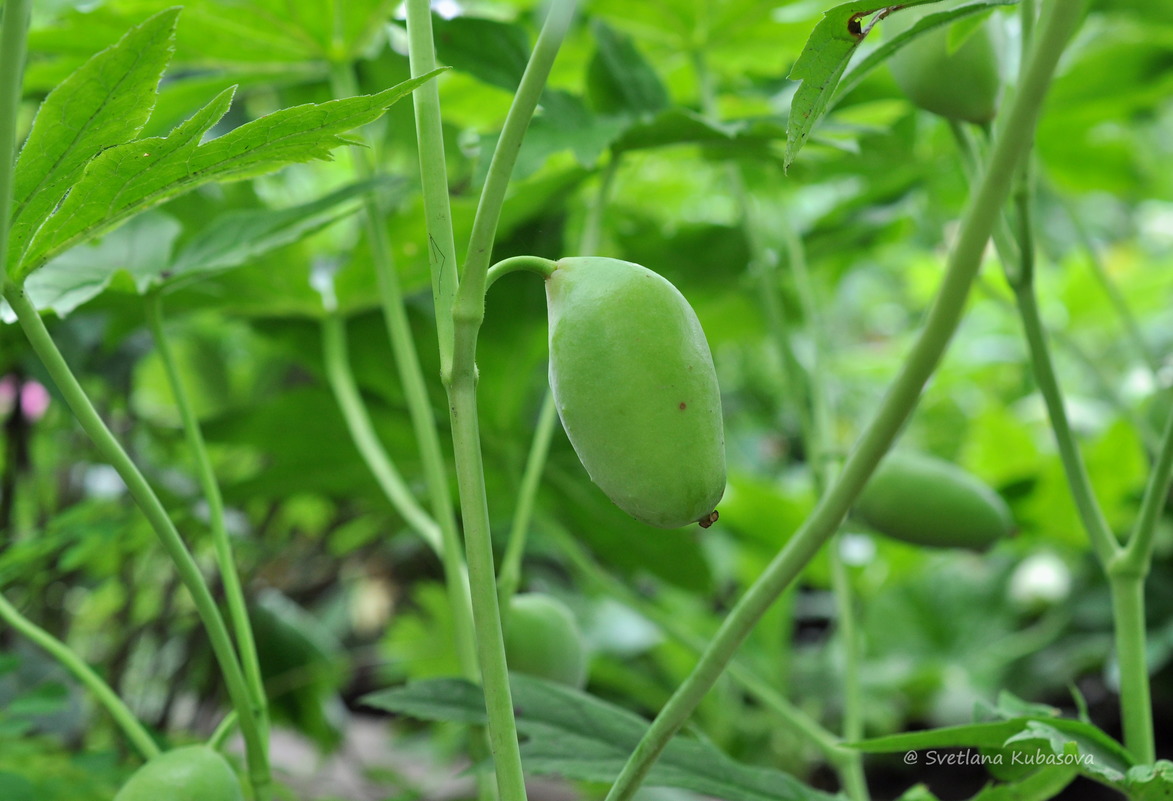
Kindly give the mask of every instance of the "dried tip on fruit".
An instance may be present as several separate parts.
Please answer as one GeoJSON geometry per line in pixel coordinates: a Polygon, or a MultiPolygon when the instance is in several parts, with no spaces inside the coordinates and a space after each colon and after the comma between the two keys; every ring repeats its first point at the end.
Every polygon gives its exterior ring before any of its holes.
{"type": "Polygon", "coordinates": [[[715,510],[701,517],[697,522],[701,527],[706,529],[712,526],[719,518],[719,512],[716,510],[715,510]]]}

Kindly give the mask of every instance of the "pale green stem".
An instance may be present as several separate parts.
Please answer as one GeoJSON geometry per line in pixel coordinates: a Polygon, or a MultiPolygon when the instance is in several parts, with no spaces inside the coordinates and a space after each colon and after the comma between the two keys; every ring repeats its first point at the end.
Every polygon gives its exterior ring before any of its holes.
{"type": "Polygon", "coordinates": [[[337,312],[328,312],[321,321],[324,365],[327,378],[356,447],[386,497],[408,524],[417,532],[439,557],[443,551],[442,535],[438,524],[419,503],[380,442],[350,367],[344,320],[337,312]]]}
{"type": "Polygon", "coordinates": [[[210,528],[218,566],[225,590],[225,599],[253,704],[252,714],[256,717],[264,743],[268,743],[268,711],[264,685],[245,599],[224,520],[224,503],[202,432],[163,326],[162,300],[159,292],[152,292],[145,298],[147,322],[179,411],[189,452],[195,461],[198,480],[208,508],[210,528]]]}
{"type": "MultiPolygon", "coordinates": [[[[552,520],[548,528],[559,540],[560,547],[580,575],[607,595],[614,598],[654,623],[671,638],[698,654],[704,652],[706,639],[693,633],[682,625],[679,618],[633,590],[630,586],[612,576],[590,556],[578,541],[552,520]]],[[[731,677],[751,695],[772,711],[783,725],[802,736],[813,745],[834,765],[843,765],[854,752],[842,747],[838,738],[797,707],[745,665],[735,658],[728,668],[731,677]]]]}
{"type": "Polygon", "coordinates": [[[1144,584],[1145,574],[1132,571],[1114,570],[1109,573],[1115,637],[1116,656],[1119,670],[1120,698],[1124,744],[1138,764],[1149,765],[1156,760],[1149,673],[1146,660],[1147,648],[1144,584]]]}
{"type": "Polygon", "coordinates": [[[535,500],[545,465],[555,424],[558,419],[557,410],[552,394],[548,390],[544,396],[518,494],[517,504],[498,576],[498,591],[501,607],[507,609],[509,601],[520,585],[521,567],[530,522],[532,518],[535,500]]]}
{"type": "Polygon", "coordinates": [[[1099,561],[1105,567],[1110,564],[1120,548],[1096,500],[1093,488],[1066,413],[1061,390],[1047,346],[1045,333],[1033,287],[1029,285],[1021,285],[1015,288],[1015,294],[1024,331],[1028,345],[1032,370],[1047,409],[1063,466],[1082,524],[1086,531],[1099,561]]]}
{"type": "Polygon", "coordinates": [[[579,242],[579,251],[577,255],[586,256],[598,255],[602,244],[603,217],[617,173],[622,162],[622,153],[613,151],[602,173],[595,197],[588,209],[585,217],[579,242]]]}
{"type": "Polygon", "coordinates": [[[452,314],[455,340],[451,374],[443,376],[448,394],[476,632],[477,650],[486,702],[490,744],[496,768],[499,793],[502,801],[524,801],[526,794],[503,642],[477,413],[475,355],[477,338],[484,314],[486,275],[505,192],[524,134],[573,14],[574,2],[565,0],[550,5],[548,15],[505,121],[478,206],[465,265],[452,314]]]}
{"type": "MultiPolygon", "coordinates": [[[[454,343],[452,311],[458,287],[458,261],[454,239],[444,145],[443,126],[439,96],[439,80],[432,80],[414,90],[413,99],[421,172],[421,181],[428,238],[428,256],[430,264],[439,347],[441,376],[451,375],[454,343]]],[[[409,60],[412,77],[428,74],[437,67],[433,39],[430,0],[407,0],[407,27],[409,39],[409,60]]]]}
{"type": "MultiPolygon", "coordinates": [[[[1157,457],[1150,473],[1141,504],[1139,515],[1124,551],[1117,559],[1117,568],[1147,573],[1151,560],[1158,522],[1170,490],[1170,483],[1173,478],[1173,412],[1171,412],[1165,424],[1157,457]]],[[[1173,393],[1173,390],[1165,390],[1166,393],[1173,393]]]]}
{"type": "MultiPolygon", "coordinates": [[[[434,521],[438,524],[441,543],[440,556],[444,565],[448,598],[453,617],[457,650],[463,674],[471,679],[476,677],[476,662],[470,597],[456,516],[437,428],[394,263],[389,234],[375,195],[368,194],[364,202],[364,219],[372,259],[378,279],[381,308],[418,445],[434,521]]],[[[349,64],[335,64],[331,70],[334,94],[341,97],[359,94],[353,70],[349,64]]],[[[369,180],[375,173],[363,148],[351,148],[350,153],[354,172],[360,180],[369,180]]]]}
{"type": "Polygon", "coordinates": [[[237,728],[238,717],[234,709],[226,714],[207,741],[207,745],[216,750],[222,750],[228,738],[237,728]]]}
{"type": "Polygon", "coordinates": [[[550,276],[557,267],[557,262],[539,257],[525,255],[507,258],[492,265],[487,272],[485,285],[487,289],[503,276],[514,272],[523,271],[533,272],[545,278],[550,276]]]}
{"type": "Polygon", "coordinates": [[[63,666],[94,695],[96,699],[107,711],[144,759],[148,760],[161,753],[157,745],[143,726],[110,686],[100,677],[67,645],[25,617],[0,594],[0,617],[15,630],[43,649],[63,666]]]}
{"type": "Polygon", "coordinates": [[[1038,114],[1055,66],[1068,38],[1078,25],[1080,4],[1064,0],[1047,2],[1039,36],[1003,125],[995,138],[987,168],[968,203],[940,290],[907,359],[832,486],[821,499],[813,513],[730,612],[693,671],[660,712],[622,770],[606,801],[625,801],[633,795],[664,748],[697,706],[760,617],[837,529],[854,500],[912,412],[926,383],[936,368],[962,316],[970,288],[980,266],[982,254],[1009,192],[1018,165],[1029,150],[1038,114]]]}
{"type": "Polygon", "coordinates": [[[16,154],[17,125],[19,114],[27,39],[27,32],[32,4],[32,0],[7,0],[4,6],[3,24],[0,30],[0,274],[5,273],[7,268],[9,240],[9,223],[11,215],[16,154]]]}
{"type": "Polygon", "coordinates": [[[157,495],[101,418],[50,336],[39,314],[20,287],[8,284],[3,293],[15,313],[29,341],[81,426],[103,456],[119,473],[132,497],[144,513],[192,597],[195,608],[204,626],[234,707],[240,715],[242,734],[246,743],[249,774],[255,797],[263,801],[271,794],[268,756],[258,723],[251,714],[252,706],[249,690],[225,623],[199,569],[157,495]]]}
{"type": "MultiPolygon", "coordinates": [[[[734,165],[729,165],[728,179],[740,210],[741,225],[751,250],[751,271],[756,274],[760,288],[759,294],[768,326],[781,358],[787,383],[797,390],[799,415],[808,457],[817,491],[823,492],[828,464],[829,413],[817,360],[807,372],[794,352],[792,333],[783,308],[776,260],[762,242],[751,199],[742,175],[734,165]]],[[[853,741],[862,738],[862,696],[859,673],[860,663],[853,592],[837,546],[833,541],[830,557],[837,614],[837,633],[843,649],[844,711],[844,738],[853,741]]],[[[813,293],[800,237],[787,220],[774,221],[784,227],[791,271],[806,317],[808,330],[814,332],[816,355],[822,345],[813,293]]],[[[867,801],[869,794],[860,752],[836,750],[830,753],[844,788],[853,801],[867,801]]],[[[701,92],[702,107],[709,118],[719,122],[714,84],[703,51],[695,50],[692,59],[701,92]]]]}

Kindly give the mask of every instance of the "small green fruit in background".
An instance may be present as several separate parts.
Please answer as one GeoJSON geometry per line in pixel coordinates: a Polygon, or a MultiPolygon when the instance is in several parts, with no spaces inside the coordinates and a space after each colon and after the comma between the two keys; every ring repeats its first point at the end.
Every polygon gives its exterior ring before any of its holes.
{"type": "MultiPolygon", "coordinates": [[[[993,23],[988,17],[976,28],[968,33],[955,49],[950,44],[950,25],[940,26],[922,34],[904,46],[889,58],[889,67],[894,80],[907,97],[920,108],[950,119],[983,124],[992,121],[997,110],[1001,86],[993,23]]],[[[883,22],[888,38],[905,32],[923,17],[945,10],[956,3],[944,3],[899,10],[883,22]]]]}
{"type": "Polygon", "coordinates": [[[585,686],[587,675],[587,658],[583,637],[571,611],[559,599],[540,593],[526,593],[511,597],[504,629],[504,636],[508,667],[512,671],[547,679],[580,689],[585,686]]]}
{"type": "Polygon", "coordinates": [[[546,281],[549,318],[550,383],[564,429],[593,482],[620,508],[638,520],[665,529],[698,522],[708,526],[725,488],[726,474],[721,401],[711,354],[696,314],[681,293],[666,279],[639,265],[606,257],[563,258],[546,281]]]}
{"type": "Polygon", "coordinates": [[[930,547],[952,547],[982,550],[1011,534],[1014,528],[1013,518],[1007,505],[995,491],[972,474],[947,461],[922,454],[895,452],[886,456],[859,497],[854,511],[857,517],[880,533],[905,542],[930,547]]]}
{"type": "Polygon", "coordinates": [[[165,752],[147,762],[133,774],[116,795],[114,801],[243,801],[241,786],[232,768],[220,753],[205,744],[179,748],[165,752]]]}

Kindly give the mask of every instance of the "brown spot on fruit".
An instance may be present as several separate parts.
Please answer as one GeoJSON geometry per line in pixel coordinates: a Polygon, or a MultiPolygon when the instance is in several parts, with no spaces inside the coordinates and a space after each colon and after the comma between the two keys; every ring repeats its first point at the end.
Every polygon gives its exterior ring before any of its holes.
{"type": "Polygon", "coordinates": [[[681,401],[679,404],[678,408],[681,410],[685,410],[687,406],[685,401],[681,401]]]}
{"type": "Polygon", "coordinates": [[[719,514],[717,510],[714,510],[697,521],[701,527],[707,529],[719,519],[719,514]]]}

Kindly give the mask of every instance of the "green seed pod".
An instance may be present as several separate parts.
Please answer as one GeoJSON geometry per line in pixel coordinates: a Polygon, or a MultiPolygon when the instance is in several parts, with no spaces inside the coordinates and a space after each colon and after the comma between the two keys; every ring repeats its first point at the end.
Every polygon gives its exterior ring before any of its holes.
{"type": "Polygon", "coordinates": [[[662,528],[676,528],[696,521],[707,527],[715,518],[714,508],[724,492],[726,477],[721,401],[711,354],[695,312],[672,283],[640,265],[608,258],[563,258],[546,280],[549,317],[550,383],[564,428],[589,476],[618,507],[642,522],[662,528]]]}
{"type": "Polygon", "coordinates": [[[916,453],[896,452],[886,456],[861,494],[855,507],[856,516],[881,534],[910,543],[930,547],[956,547],[982,550],[1012,533],[1014,525],[1009,508],[998,494],[974,475],[944,460],[916,453]]]}
{"type": "MultiPolygon", "coordinates": [[[[919,36],[891,56],[888,62],[894,80],[907,97],[920,108],[950,119],[981,124],[991,122],[997,110],[1001,86],[992,19],[987,19],[967,35],[961,44],[952,50],[949,38],[950,25],[940,26],[919,36]]],[[[923,17],[943,10],[945,5],[934,5],[901,10],[884,22],[887,35],[894,36],[908,30],[923,17]]]]}
{"type": "Polygon", "coordinates": [[[114,801],[200,801],[243,801],[241,786],[230,765],[220,753],[207,745],[194,745],[167,751],[150,760],[133,774],[116,795],[114,801]]]}
{"type": "Polygon", "coordinates": [[[585,686],[587,675],[587,658],[582,635],[570,610],[559,599],[538,592],[512,596],[505,622],[504,634],[507,662],[510,670],[547,679],[580,689],[585,686]]]}

